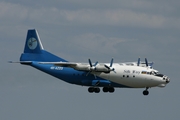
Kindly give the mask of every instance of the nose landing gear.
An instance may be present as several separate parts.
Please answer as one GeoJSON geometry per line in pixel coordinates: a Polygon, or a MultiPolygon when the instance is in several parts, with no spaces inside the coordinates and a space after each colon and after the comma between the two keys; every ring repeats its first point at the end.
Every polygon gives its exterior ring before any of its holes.
{"type": "Polygon", "coordinates": [[[148,88],[147,86],[146,90],[143,91],[143,95],[147,96],[149,93],[148,88]]]}

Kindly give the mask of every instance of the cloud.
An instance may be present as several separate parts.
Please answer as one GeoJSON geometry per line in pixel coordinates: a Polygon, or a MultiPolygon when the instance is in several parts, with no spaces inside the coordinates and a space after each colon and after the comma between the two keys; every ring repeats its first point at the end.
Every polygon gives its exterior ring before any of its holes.
{"type": "Polygon", "coordinates": [[[0,2],[0,15],[1,21],[8,22],[4,20],[13,21],[17,21],[22,20],[27,18],[27,15],[28,9],[27,9],[22,6],[18,4],[7,3],[5,2],[0,2]]]}
{"type": "MultiPolygon", "coordinates": [[[[85,9],[69,10],[65,10],[55,7],[40,7],[33,8],[29,6],[24,6],[20,4],[16,4],[3,2],[0,2],[0,13],[1,21],[7,22],[13,20],[13,22],[20,23],[24,22],[26,24],[34,24],[41,23],[53,25],[82,25],[84,26],[101,25],[122,26],[150,28],[161,28],[172,27],[179,28],[180,26],[180,18],[171,17],[163,16],[162,14],[150,13],[136,10],[126,9],[116,8],[115,10],[114,8],[108,9],[85,9]]],[[[144,3],[139,3],[140,5],[144,3]]],[[[137,6],[136,3],[135,6],[137,6]]]]}
{"type": "Polygon", "coordinates": [[[59,56],[61,56],[66,59],[79,62],[79,61],[84,62],[82,61],[87,62],[87,59],[90,58],[95,59],[93,60],[98,60],[102,61],[107,60],[108,63],[112,56],[113,57],[117,56],[118,54],[122,52],[123,51],[119,51],[119,49],[120,45],[125,44],[125,43],[130,41],[130,40],[122,38],[114,37],[109,37],[101,34],[95,33],[86,33],[84,34],[73,36],[68,37],[65,41],[56,41],[56,44],[53,45],[55,50],[53,51],[58,51],[59,56]]]}
{"type": "Polygon", "coordinates": [[[116,45],[122,42],[125,42],[125,40],[121,38],[106,37],[100,34],[86,33],[88,34],[78,35],[80,36],[75,36],[71,42],[74,46],[78,46],[79,47],[83,50],[92,51],[97,52],[97,51],[101,53],[115,53],[117,52],[115,48],[116,45]]]}
{"type": "MultiPolygon", "coordinates": [[[[155,14],[149,14],[141,12],[120,9],[102,10],[84,9],[80,9],[82,10],[62,10],[56,11],[59,16],[65,20],[70,24],[74,24],[91,25],[104,25],[123,26],[137,27],[152,28],[163,28],[167,26],[165,25],[174,25],[169,21],[175,21],[173,22],[178,23],[178,19],[166,18],[164,16],[155,14]]],[[[60,19],[59,19],[60,21],[62,20],[60,19]]]]}
{"type": "MultiPolygon", "coordinates": [[[[34,27],[43,26],[43,28],[47,28],[52,27],[54,31],[47,30],[46,34],[47,33],[52,32],[49,35],[56,35],[52,38],[59,39],[59,31],[58,36],[55,31],[55,27],[63,30],[62,26],[69,27],[66,31],[61,33],[68,37],[69,31],[68,29],[76,28],[78,26],[80,31],[80,26],[86,26],[87,28],[81,28],[81,31],[79,35],[72,35],[68,38],[66,37],[65,40],[69,39],[70,45],[67,42],[61,41],[60,46],[62,43],[62,48],[70,52],[70,56],[74,50],[84,55],[89,55],[94,56],[95,54],[113,56],[117,54],[124,54],[124,52],[131,54],[141,54],[152,53],[155,51],[154,42],[150,43],[145,41],[151,41],[152,37],[143,35],[144,31],[140,28],[156,29],[173,28],[180,29],[180,19],[178,16],[176,17],[160,14],[160,12],[148,12],[154,4],[151,2],[147,2],[139,1],[137,2],[133,2],[129,5],[125,2],[123,3],[124,7],[120,8],[121,7],[110,8],[106,9],[100,6],[99,9],[93,9],[91,4],[88,8],[70,9],[62,9],[54,6],[48,7],[33,7],[22,4],[16,3],[0,2],[0,14],[1,22],[4,23],[0,29],[2,35],[5,30],[12,35],[17,36],[16,30],[23,30],[18,28],[19,26],[25,28],[25,29],[34,27]],[[98,27],[100,31],[103,29],[102,26],[106,26],[109,30],[101,32],[83,31],[87,29],[92,26],[96,29],[98,27]],[[115,27],[124,28],[120,31],[126,31],[120,35],[116,35],[120,33],[118,33],[109,35],[107,32],[113,33],[115,29],[111,29],[111,28],[115,27]],[[134,35],[135,30],[139,30],[138,35],[134,35]],[[131,28],[135,29],[129,32],[130,29],[127,30],[127,28],[131,28]],[[138,36],[143,36],[142,38],[138,38],[138,36]],[[126,49],[130,47],[132,49],[126,49]],[[146,6],[148,8],[143,8],[146,6]],[[142,32],[142,35],[139,33],[142,32]],[[115,36],[117,37],[110,37],[115,36]],[[135,49],[140,48],[142,49],[135,49]]],[[[168,32],[163,32],[163,39],[160,40],[164,42],[167,41],[167,37],[164,34],[168,32]]],[[[154,34],[151,35],[154,36],[153,40],[159,40],[153,29],[154,34]]],[[[168,4],[163,4],[160,11],[164,9],[168,4]]],[[[47,34],[45,38],[51,39],[47,34]]],[[[21,33],[23,32],[19,32],[18,36],[22,36],[21,33]]],[[[157,10],[157,6],[152,8],[157,10]]],[[[170,11],[171,6],[168,7],[170,11]]],[[[153,31],[147,31],[152,32],[153,31]]],[[[84,57],[87,58],[87,56],[84,57]]]]}

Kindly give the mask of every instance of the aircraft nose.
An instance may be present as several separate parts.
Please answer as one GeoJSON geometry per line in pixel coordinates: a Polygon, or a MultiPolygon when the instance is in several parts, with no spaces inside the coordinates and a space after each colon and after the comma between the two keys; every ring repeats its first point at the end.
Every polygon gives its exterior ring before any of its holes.
{"type": "Polygon", "coordinates": [[[169,83],[170,82],[170,78],[167,77],[166,79],[166,83],[169,83]]]}
{"type": "Polygon", "coordinates": [[[163,80],[167,83],[171,82],[170,81],[170,78],[169,77],[164,75],[163,78],[163,80]]]}

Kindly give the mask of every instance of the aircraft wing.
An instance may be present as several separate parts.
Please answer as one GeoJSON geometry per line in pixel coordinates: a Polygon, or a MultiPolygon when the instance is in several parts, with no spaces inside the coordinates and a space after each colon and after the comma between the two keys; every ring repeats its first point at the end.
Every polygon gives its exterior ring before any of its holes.
{"type": "Polygon", "coordinates": [[[76,70],[83,71],[85,71],[90,72],[88,71],[95,72],[108,72],[113,71],[115,70],[110,68],[106,65],[102,65],[98,64],[98,66],[96,63],[96,66],[92,66],[87,63],[81,63],[67,62],[39,62],[39,64],[52,64],[57,66],[66,67],[72,68],[76,70]]]}
{"type": "Polygon", "coordinates": [[[83,71],[90,71],[90,66],[87,64],[80,63],[68,62],[39,62],[39,64],[52,64],[57,66],[66,67],[72,68],[76,70],[83,71]]]}
{"type": "Polygon", "coordinates": [[[79,63],[69,62],[38,62],[41,64],[52,64],[58,66],[65,67],[69,67],[73,68],[77,66],[78,64],[79,63]]]}

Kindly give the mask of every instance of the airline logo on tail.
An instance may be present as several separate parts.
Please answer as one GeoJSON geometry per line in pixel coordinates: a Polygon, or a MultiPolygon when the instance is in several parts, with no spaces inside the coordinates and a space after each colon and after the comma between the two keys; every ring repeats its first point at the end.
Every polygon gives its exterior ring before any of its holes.
{"type": "Polygon", "coordinates": [[[37,46],[38,44],[36,39],[32,37],[32,38],[29,39],[27,44],[29,48],[29,49],[34,50],[37,46]]]}
{"type": "Polygon", "coordinates": [[[43,51],[40,51],[44,49],[42,45],[41,41],[37,32],[35,29],[31,29],[33,30],[28,30],[26,41],[24,51],[24,53],[40,53],[43,51]]]}

